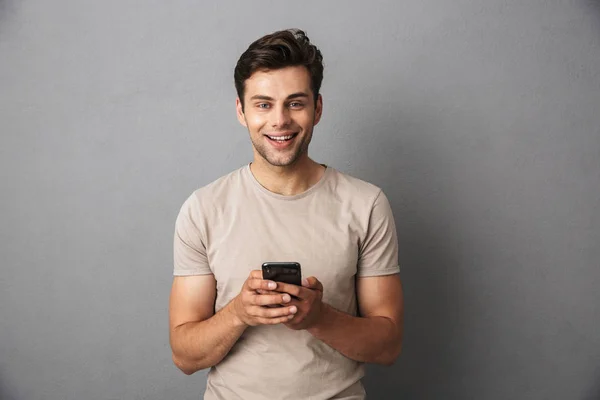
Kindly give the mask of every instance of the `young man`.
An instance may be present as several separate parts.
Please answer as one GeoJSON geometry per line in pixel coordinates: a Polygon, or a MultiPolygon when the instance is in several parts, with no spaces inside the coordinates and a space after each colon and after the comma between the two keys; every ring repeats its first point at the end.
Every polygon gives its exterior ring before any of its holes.
{"type": "Polygon", "coordinates": [[[403,301],[398,262],[398,246],[394,221],[388,200],[379,188],[311,160],[307,153],[314,127],[321,118],[323,101],[319,92],[323,74],[322,55],[301,30],[279,31],[257,40],[241,55],[235,70],[237,118],[249,131],[254,153],[253,162],[194,192],[184,203],[177,218],[174,242],[174,279],[170,301],[170,341],[175,365],[187,374],[210,367],[205,399],[362,399],[366,396],[360,380],[364,374],[363,363],[392,364],[400,353],[402,340],[403,301]],[[260,267],[266,261],[288,261],[300,263],[304,279],[301,286],[263,280],[260,267]]]}

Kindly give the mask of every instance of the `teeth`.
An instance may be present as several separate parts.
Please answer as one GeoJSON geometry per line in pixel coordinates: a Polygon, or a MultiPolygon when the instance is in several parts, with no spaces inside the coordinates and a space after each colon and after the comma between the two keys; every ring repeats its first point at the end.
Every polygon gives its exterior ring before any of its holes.
{"type": "Polygon", "coordinates": [[[270,139],[278,141],[283,141],[291,139],[294,136],[292,135],[287,135],[289,136],[284,136],[276,137],[268,136],[270,139]]]}

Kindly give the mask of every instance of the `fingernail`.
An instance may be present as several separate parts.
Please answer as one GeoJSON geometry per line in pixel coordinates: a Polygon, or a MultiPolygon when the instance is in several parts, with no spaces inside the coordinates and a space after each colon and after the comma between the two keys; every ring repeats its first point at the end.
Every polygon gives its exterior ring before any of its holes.
{"type": "Polygon", "coordinates": [[[303,278],[302,281],[302,285],[305,286],[309,286],[309,283],[307,279],[305,278],[303,278]]]}
{"type": "Polygon", "coordinates": [[[288,302],[292,299],[291,298],[288,294],[284,294],[282,297],[283,302],[288,302]]]}
{"type": "Polygon", "coordinates": [[[274,282],[269,282],[268,284],[268,288],[271,289],[275,289],[276,287],[276,283],[274,282]]]}
{"type": "Polygon", "coordinates": [[[291,306],[293,307],[290,307],[289,311],[294,314],[297,312],[297,307],[295,306],[291,306]]]}

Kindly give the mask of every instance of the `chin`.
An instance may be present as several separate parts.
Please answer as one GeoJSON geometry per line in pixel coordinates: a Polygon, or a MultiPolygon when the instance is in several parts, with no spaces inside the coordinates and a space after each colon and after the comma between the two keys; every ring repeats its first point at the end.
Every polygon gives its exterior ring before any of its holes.
{"type": "Polygon", "coordinates": [[[294,152],[286,154],[276,153],[278,152],[273,152],[261,153],[259,152],[262,158],[269,164],[275,166],[283,167],[291,165],[295,163],[298,159],[298,155],[294,152]]]}
{"type": "Polygon", "coordinates": [[[292,165],[297,161],[298,157],[268,157],[264,159],[270,164],[274,166],[285,167],[292,165]]]}
{"type": "Polygon", "coordinates": [[[273,166],[282,167],[286,167],[291,165],[294,164],[295,160],[271,160],[267,160],[267,162],[273,166]]]}

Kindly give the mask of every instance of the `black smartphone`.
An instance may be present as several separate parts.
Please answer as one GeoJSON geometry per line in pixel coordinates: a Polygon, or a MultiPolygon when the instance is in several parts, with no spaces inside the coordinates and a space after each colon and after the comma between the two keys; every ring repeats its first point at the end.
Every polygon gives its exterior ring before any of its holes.
{"type": "Polygon", "coordinates": [[[265,262],[262,266],[263,279],[265,279],[301,286],[301,265],[297,262],[265,262]]]}

